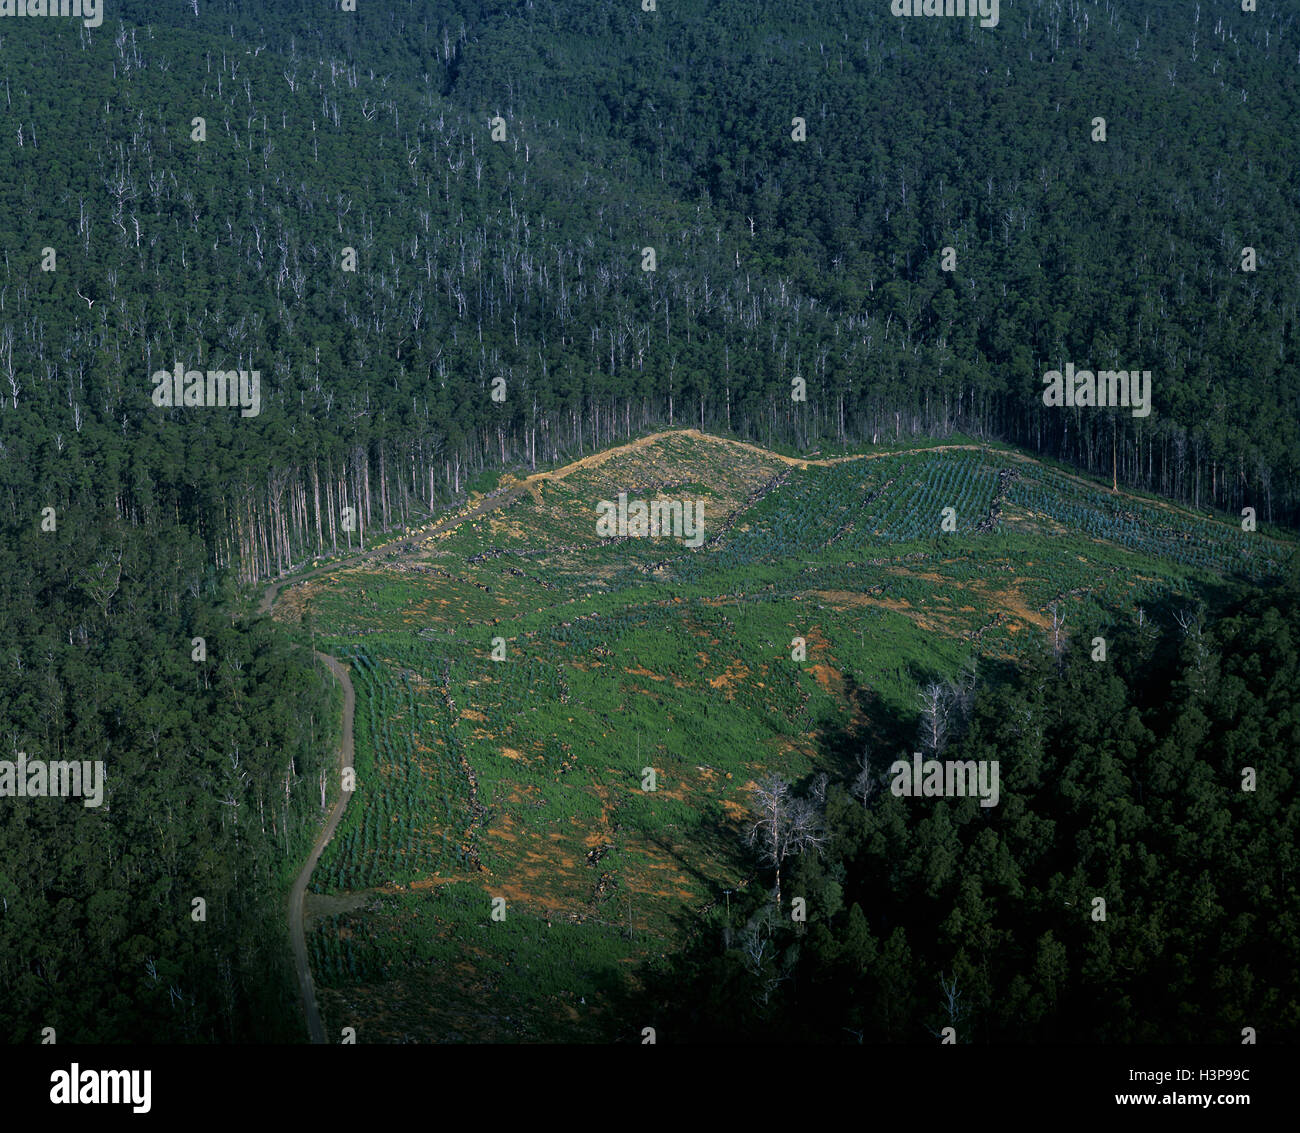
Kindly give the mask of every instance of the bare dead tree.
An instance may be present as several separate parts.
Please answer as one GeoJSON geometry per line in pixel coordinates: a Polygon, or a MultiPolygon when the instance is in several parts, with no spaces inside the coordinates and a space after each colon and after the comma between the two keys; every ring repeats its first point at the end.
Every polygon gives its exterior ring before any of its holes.
{"type": "Polygon", "coordinates": [[[1051,627],[1053,656],[1059,662],[1062,656],[1064,648],[1064,634],[1066,619],[1057,603],[1053,602],[1049,605],[1048,609],[1052,616],[1052,623],[1051,627]]]}
{"type": "Polygon", "coordinates": [[[829,781],[829,774],[823,771],[816,775],[810,787],[809,796],[816,810],[820,813],[824,811],[826,798],[826,791],[829,781]]]}
{"type": "Polygon", "coordinates": [[[771,923],[771,917],[768,909],[749,920],[741,935],[740,948],[746,968],[755,976],[760,975],[769,950],[771,923]]]}
{"type": "Polygon", "coordinates": [[[877,783],[871,769],[871,752],[869,747],[864,747],[860,757],[859,771],[851,787],[851,793],[862,802],[865,806],[878,787],[877,783]]]}
{"type": "Polygon", "coordinates": [[[1189,644],[1196,671],[1199,676],[1204,677],[1208,652],[1203,635],[1200,610],[1189,606],[1177,611],[1174,616],[1180,628],[1183,641],[1189,644]]]}
{"type": "Polygon", "coordinates": [[[1200,636],[1200,620],[1195,610],[1190,607],[1186,607],[1176,612],[1174,616],[1182,632],[1183,638],[1200,636]]]}
{"type": "Polygon", "coordinates": [[[752,788],[754,817],[747,833],[747,841],[758,853],[761,860],[775,871],[774,899],[778,910],[781,904],[781,868],[786,859],[808,849],[817,849],[826,843],[820,814],[814,802],[794,795],[788,782],[773,773],[752,788]]]}
{"type": "Polygon", "coordinates": [[[17,370],[14,363],[13,353],[14,345],[14,331],[12,325],[6,325],[0,335],[0,362],[8,381],[13,410],[17,408],[17,396],[23,389],[17,378],[17,370]]]}
{"type": "MultiPolygon", "coordinates": [[[[943,997],[941,1001],[941,1008],[947,1025],[956,1029],[968,1016],[968,1011],[962,1002],[956,974],[948,981],[941,971],[939,981],[943,997]]],[[[930,1030],[937,1037],[941,1036],[942,1028],[930,1030]]]]}
{"type": "Polygon", "coordinates": [[[937,758],[947,745],[952,730],[954,710],[957,706],[958,696],[952,685],[943,682],[933,681],[919,692],[921,719],[919,731],[919,743],[923,751],[932,758],[937,758]]]}
{"type": "Polygon", "coordinates": [[[776,909],[767,905],[752,917],[741,934],[740,949],[745,968],[757,981],[754,996],[755,1003],[765,1007],[780,984],[791,978],[797,958],[797,947],[788,950],[783,960],[778,960],[776,947],[773,941],[777,920],[776,909]]]}
{"type": "Polygon", "coordinates": [[[100,607],[105,619],[108,615],[108,606],[119,588],[122,569],[121,561],[123,552],[120,548],[114,551],[106,551],[96,562],[93,568],[86,573],[81,583],[81,588],[100,607]]]}
{"type": "Polygon", "coordinates": [[[963,717],[968,718],[973,710],[975,697],[978,686],[978,658],[973,654],[967,658],[960,676],[957,692],[959,708],[963,717]]]}

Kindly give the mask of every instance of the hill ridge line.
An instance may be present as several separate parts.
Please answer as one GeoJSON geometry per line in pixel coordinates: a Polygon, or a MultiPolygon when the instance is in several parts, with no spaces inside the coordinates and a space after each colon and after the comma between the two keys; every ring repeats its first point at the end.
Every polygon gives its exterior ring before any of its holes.
{"type": "MultiPolygon", "coordinates": [[[[1014,449],[990,449],[983,443],[961,443],[923,446],[825,458],[787,456],[754,444],[688,427],[664,430],[583,456],[551,471],[535,472],[521,479],[506,471],[501,476],[510,480],[488,493],[463,512],[450,514],[412,529],[409,534],[393,538],[378,547],[327,563],[302,573],[287,572],[265,583],[265,594],[256,612],[269,615],[280,589],[338,570],[349,570],[393,553],[394,544],[437,536],[454,530],[468,521],[503,508],[542,483],[562,481],[575,472],[597,467],[616,457],[677,436],[717,445],[733,446],[801,470],[890,457],[954,451],[990,451],[1009,461],[1036,466],[1090,490],[1167,511],[1177,516],[1223,523],[1228,522],[1212,513],[1208,515],[1160,497],[1149,497],[1105,485],[1084,475],[1056,468],[1034,455],[1014,449]]],[[[417,552],[397,552],[399,560],[417,552]]]]}

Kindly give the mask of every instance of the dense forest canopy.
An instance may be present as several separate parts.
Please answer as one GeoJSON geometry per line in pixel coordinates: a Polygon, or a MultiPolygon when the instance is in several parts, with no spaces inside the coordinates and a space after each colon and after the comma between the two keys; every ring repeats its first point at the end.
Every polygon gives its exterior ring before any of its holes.
{"type": "Polygon", "coordinates": [[[323,13],[317,4],[121,4],[99,30],[63,21],[16,21],[2,28],[6,126],[0,334],[0,462],[10,522],[28,522],[32,482],[56,503],[77,499],[146,525],[168,511],[202,534],[216,561],[254,578],[341,542],[340,508],[359,510],[358,539],[461,492],[464,466],[553,459],[657,424],[688,423],[800,448],[954,429],[1004,438],[1199,506],[1255,507],[1263,520],[1296,521],[1296,259],[1296,23],[1277,9],[1252,14],[1155,0],[1140,5],[1007,3],[994,30],[966,20],[895,19],[886,3],[667,3],[647,14],[636,4],[411,3],[323,13]],[[264,402],[258,416],[153,407],[151,374],[183,368],[260,370],[264,402]],[[1044,407],[1042,375],[1065,366],[1152,371],[1153,413],[1044,407]]]}

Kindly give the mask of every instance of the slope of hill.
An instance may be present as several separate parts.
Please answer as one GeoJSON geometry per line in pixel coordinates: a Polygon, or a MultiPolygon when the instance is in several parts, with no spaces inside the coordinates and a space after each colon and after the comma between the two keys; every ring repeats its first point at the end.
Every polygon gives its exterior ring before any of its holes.
{"type": "MultiPolygon", "coordinates": [[[[866,454],[832,462],[796,461],[691,431],[662,434],[523,481],[508,502],[387,561],[339,569],[283,591],[275,615],[312,632],[318,646],[350,660],[358,692],[357,795],[314,877],[313,963],[328,1024],[362,1027],[371,1040],[595,1038],[630,1024],[619,1013],[634,965],[673,953],[722,907],[767,884],[741,836],[754,783],[772,772],[802,783],[822,772],[847,784],[857,775],[863,747],[894,757],[912,750],[922,685],[988,679],[1011,664],[1069,651],[1071,639],[1116,634],[1137,610],[1166,621],[1237,579],[1277,577],[1286,567],[1295,543],[1159,503],[1113,493],[1014,453],[974,445],[866,454]],[[703,504],[704,537],[695,550],[673,538],[603,538],[597,534],[597,506],[626,498],[703,504]]],[[[1013,773],[1002,788],[1010,796],[1025,786],[1013,773]]]]}

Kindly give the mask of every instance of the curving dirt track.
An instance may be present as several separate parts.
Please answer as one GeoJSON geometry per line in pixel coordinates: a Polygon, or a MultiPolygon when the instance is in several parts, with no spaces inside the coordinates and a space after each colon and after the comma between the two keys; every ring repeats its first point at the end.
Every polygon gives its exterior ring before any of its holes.
{"type": "MultiPolygon", "coordinates": [[[[314,845],[311,854],[296,878],[289,897],[288,924],[295,965],[310,1042],[323,1045],[327,1040],[316,1000],[305,940],[304,907],[306,889],[318,860],[334,834],[348,803],[350,792],[342,791],[314,845]]],[[[346,667],[332,656],[316,651],[314,655],[324,663],[339,681],[344,691],[344,702],[340,748],[340,769],[353,767],[354,741],[355,691],[346,667]]],[[[386,553],[385,549],[363,553],[295,577],[272,582],[268,585],[258,606],[258,614],[270,614],[276,598],[282,588],[321,574],[362,564],[386,553]]],[[[486,497],[467,513],[441,520],[421,530],[423,535],[432,535],[459,525],[485,512],[503,507],[525,491],[525,485],[521,483],[486,497]]]]}
{"type": "MultiPolygon", "coordinates": [[[[325,825],[318,837],[310,855],[296,879],[289,898],[289,928],[300,989],[302,995],[310,1041],[323,1044],[327,1041],[318,1009],[306,950],[303,911],[306,887],[323,850],[332,838],[349,800],[351,792],[341,791],[325,825]]],[[[346,668],[331,656],[316,651],[315,655],[330,669],[343,687],[344,699],[340,753],[340,769],[353,767],[355,696],[354,689],[346,668]]]]}

